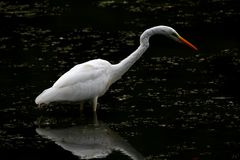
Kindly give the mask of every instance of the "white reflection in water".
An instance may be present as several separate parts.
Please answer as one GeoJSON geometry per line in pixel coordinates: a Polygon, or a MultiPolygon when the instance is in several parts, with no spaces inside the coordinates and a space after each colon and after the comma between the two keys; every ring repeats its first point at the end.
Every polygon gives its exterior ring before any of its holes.
{"type": "Polygon", "coordinates": [[[121,137],[115,132],[110,129],[107,125],[98,121],[96,113],[93,118],[94,123],[84,125],[80,125],[67,128],[58,129],[44,128],[37,128],[36,131],[38,134],[45,138],[47,138],[53,141],[64,149],[68,151],[72,152],[72,154],[77,156],[82,159],[104,158],[111,154],[114,151],[118,151],[125,155],[134,160],[140,160],[144,159],[142,155],[137,151],[125,140],[121,137]]]}

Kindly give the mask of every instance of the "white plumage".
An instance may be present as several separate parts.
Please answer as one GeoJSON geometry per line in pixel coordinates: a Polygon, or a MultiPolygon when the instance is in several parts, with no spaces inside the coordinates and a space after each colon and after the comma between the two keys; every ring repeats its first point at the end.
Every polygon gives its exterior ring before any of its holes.
{"type": "Polygon", "coordinates": [[[48,104],[52,102],[68,102],[66,101],[75,102],[79,102],[85,100],[90,100],[103,95],[112,83],[111,75],[112,71],[111,64],[107,61],[99,59],[95,59],[97,60],[92,60],[75,66],[63,75],[54,83],[52,87],[44,91],[36,98],[35,102],[38,104],[48,104]]]}
{"type": "Polygon", "coordinates": [[[126,58],[119,63],[112,65],[108,61],[100,59],[91,60],[87,62],[77,65],[61,76],[53,85],[53,86],[45,90],[35,99],[35,103],[39,105],[44,104],[48,104],[54,102],[82,102],[86,100],[91,100],[93,103],[93,110],[96,111],[97,105],[97,101],[98,97],[102,96],[114,82],[121,78],[121,77],[142,55],[146,51],[149,46],[149,39],[152,35],[159,34],[166,36],[176,41],[185,43],[193,49],[197,50],[197,48],[189,42],[180,36],[175,30],[170,27],[166,26],[157,26],[146,30],[140,37],[140,46],[131,54],[126,58]]]}

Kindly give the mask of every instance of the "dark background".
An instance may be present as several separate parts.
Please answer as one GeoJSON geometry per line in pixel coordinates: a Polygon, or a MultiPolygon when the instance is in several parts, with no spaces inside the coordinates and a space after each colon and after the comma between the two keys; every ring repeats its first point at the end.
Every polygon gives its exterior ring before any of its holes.
{"type": "MultiPolygon", "coordinates": [[[[67,106],[63,105],[50,106],[42,110],[38,110],[33,100],[42,90],[51,86],[57,78],[76,64],[95,58],[103,58],[113,63],[117,63],[131,53],[138,47],[140,34],[147,28],[158,25],[168,25],[179,31],[177,32],[199,48],[197,53],[184,46],[162,37],[155,36],[150,39],[151,46],[143,56],[120,81],[113,85],[107,93],[99,99],[100,107],[98,113],[99,119],[105,123],[127,141],[147,159],[240,159],[240,137],[239,100],[240,78],[239,31],[240,3],[236,0],[188,0],[164,1],[149,0],[127,1],[122,0],[110,1],[44,0],[40,1],[32,0],[0,1],[0,81],[1,85],[0,98],[0,153],[4,159],[77,159],[77,157],[57,146],[51,141],[40,137],[35,131],[38,117],[44,116],[49,127],[57,126],[62,127],[79,123],[78,105],[67,106]]],[[[105,159],[128,159],[118,152],[110,155],[105,159]]]]}

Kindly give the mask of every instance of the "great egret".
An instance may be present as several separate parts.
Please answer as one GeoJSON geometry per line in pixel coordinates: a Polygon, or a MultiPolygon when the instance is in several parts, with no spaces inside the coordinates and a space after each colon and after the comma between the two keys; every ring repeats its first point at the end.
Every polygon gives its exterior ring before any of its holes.
{"type": "Polygon", "coordinates": [[[163,35],[178,42],[183,43],[195,50],[198,50],[195,46],[179,35],[172,27],[160,25],[151,28],[144,31],[140,37],[140,45],[134,52],[117,64],[112,64],[105,60],[101,59],[96,59],[85,62],[77,65],[61,76],[53,85],[53,86],[45,90],[35,99],[35,103],[39,105],[52,103],[53,102],[79,102],[83,107],[83,101],[88,100],[92,101],[93,107],[93,111],[96,111],[97,107],[97,103],[98,97],[102,96],[114,82],[121,78],[121,77],[142,55],[149,47],[149,38],[154,35],[158,34],[163,35]]]}

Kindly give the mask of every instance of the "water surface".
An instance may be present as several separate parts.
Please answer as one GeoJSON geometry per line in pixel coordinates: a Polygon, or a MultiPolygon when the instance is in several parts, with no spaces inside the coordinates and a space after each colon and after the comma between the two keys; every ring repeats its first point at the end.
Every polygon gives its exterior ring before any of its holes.
{"type": "MultiPolygon", "coordinates": [[[[71,138],[78,135],[83,135],[82,127],[88,133],[101,129],[100,135],[110,140],[111,134],[123,144],[137,156],[131,156],[119,148],[114,150],[107,142],[108,149],[100,158],[105,159],[139,159],[143,158],[148,159],[240,159],[240,121],[239,96],[240,82],[239,22],[238,4],[234,1],[179,1],[173,4],[167,1],[159,2],[144,0],[134,2],[120,1],[94,1],[90,2],[66,1],[57,2],[44,0],[40,2],[32,1],[0,1],[0,52],[1,56],[0,61],[1,84],[0,119],[1,123],[0,134],[0,150],[3,159],[79,159],[81,152],[73,152],[65,147],[57,144],[56,139],[38,134],[39,129],[50,131],[59,131],[64,140],[63,131],[70,132],[70,139],[77,141],[76,145],[82,144],[82,140],[71,138]],[[161,24],[174,26],[179,33],[197,46],[201,50],[197,53],[186,47],[161,37],[156,36],[150,39],[151,46],[143,56],[104,96],[99,99],[99,109],[97,115],[100,126],[96,125],[96,119],[88,109],[83,113],[79,113],[79,105],[57,105],[49,106],[41,110],[34,104],[35,97],[44,89],[52,85],[56,79],[76,64],[95,58],[103,58],[113,63],[117,63],[138,48],[140,35],[146,28],[161,24]]],[[[94,133],[89,139],[97,139],[96,133],[94,133]]]]}

